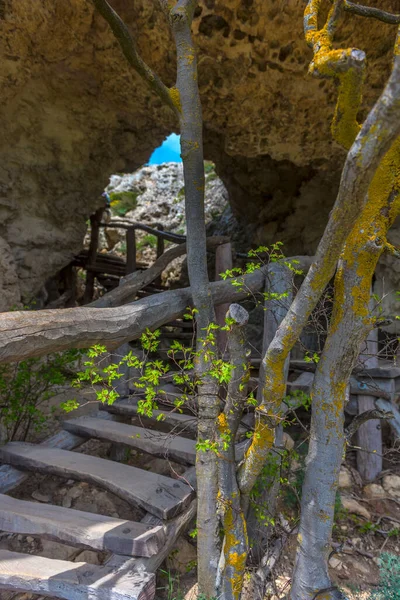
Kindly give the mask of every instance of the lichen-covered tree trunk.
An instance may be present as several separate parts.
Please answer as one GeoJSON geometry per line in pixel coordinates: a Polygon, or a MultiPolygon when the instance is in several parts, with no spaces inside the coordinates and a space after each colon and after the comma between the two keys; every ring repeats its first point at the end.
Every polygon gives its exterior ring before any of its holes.
{"type": "MultiPolygon", "coordinates": [[[[216,421],[219,411],[218,386],[207,374],[207,366],[201,351],[202,347],[201,338],[205,336],[207,328],[215,319],[214,306],[211,294],[207,269],[206,238],[204,208],[204,174],[202,128],[202,112],[197,80],[197,59],[191,33],[191,27],[197,0],[158,0],[168,20],[174,37],[177,53],[177,77],[175,86],[169,89],[143,60],[138,53],[132,34],[106,0],[92,0],[111,27],[128,61],[148,84],[175,113],[179,120],[181,137],[181,153],[183,162],[185,191],[185,207],[187,227],[187,260],[189,277],[194,305],[196,309],[198,359],[196,369],[199,383],[198,388],[199,415],[198,436],[200,440],[216,440],[216,421]]],[[[198,521],[198,572],[200,592],[209,597],[214,596],[219,555],[218,538],[217,494],[218,478],[217,459],[215,453],[209,450],[198,454],[197,459],[198,521]]]]}
{"type": "MultiPolygon", "coordinates": [[[[259,564],[268,547],[268,539],[273,529],[272,525],[275,515],[278,496],[280,487],[281,469],[281,455],[279,451],[274,449],[267,456],[265,464],[269,466],[268,475],[259,479],[257,489],[258,493],[249,507],[248,516],[248,533],[251,546],[252,558],[255,564],[259,564]],[[261,514],[264,518],[262,521],[259,517],[261,514]]],[[[277,262],[268,265],[265,290],[264,319],[264,326],[262,356],[265,355],[278,329],[286,315],[293,299],[293,273],[284,262],[277,262]]],[[[259,384],[257,391],[257,403],[263,403],[264,393],[265,372],[263,362],[260,367],[259,384]]],[[[278,424],[275,433],[275,446],[278,448],[282,446],[283,436],[283,424],[278,424]]],[[[285,364],[284,376],[285,382],[288,376],[290,355],[288,354],[285,364]]],[[[279,408],[279,413],[284,414],[287,409],[286,405],[279,408]]]]}
{"type": "MultiPolygon", "coordinates": [[[[196,53],[191,34],[191,26],[196,0],[179,0],[169,12],[169,16],[177,50],[177,95],[176,99],[179,109],[181,140],[181,154],[183,163],[185,190],[185,208],[187,227],[187,264],[194,305],[197,311],[196,319],[197,329],[197,345],[198,355],[196,369],[199,381],[198,390],[198,437],[200,441],[217,439],[216,425],[219,412],[218,383],[207,374],[208,368],[202,349],[202,338],[206,338],[207,328],[215,319],[214,305],[211,294],[207,269],[207,256],[204,205],[204,171],[202,129],[202,113],[197,81],[197,64],[196,53]]],[[[211,450],[197,452],[196,465],[198,507],[197,527],[198,559],[198,579],[200,592],[209,597],[214,597],[219,556],[219,519],[217,514],[218,466],[216,454],[211,450]]]]}
{"type": "Polygon", "coordinates": [[[229,356],[232,367],[231,377],[229,382],[224,410],[218,417],[219,485],[218,501],[225,535],[220,563],[217,585],[217,597],[222,600],[239,600],[241,593],[248,551],[248,542],[246,518],[241,502],[241,497],[237,481],[236,473],[235,441],[247,394],[247,382],[249,378],[248,351],[243,329],[248,321],[248,312],[238,304],[232,304],[227,313],[229,328],[227,335],[229,356]]]}
{"type": "Polygon", "coordinates": [[[377,171],[369,190],[367,204],[347,240],[335,279],[334,306],[329,332],[320,361],[317,368],[312,390],[312,421],[306,475],[303,487],[301,510],[301,520],[298,538],[298,548],[290,600],[312,600],[317,592],[326,592],[323,596],[326,600],[338,600],[343,596],[332,587],[328,572],[327,560],[329,554],[338,476],[343,453],[343,437],[344,407],[349,379],[362,342],[374,326],[376,318],[370,313],[370,293],[372,278],[378,260],[385,248],[387,231],[400,211],[400,143],[398,140],[385,157],[377,171]]]}

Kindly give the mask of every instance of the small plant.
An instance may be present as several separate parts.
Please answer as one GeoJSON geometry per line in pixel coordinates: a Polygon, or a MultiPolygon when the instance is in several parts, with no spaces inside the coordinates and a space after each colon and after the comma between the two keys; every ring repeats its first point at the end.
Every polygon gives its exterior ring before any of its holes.
{"type": "Polygon", "coordinates": [[[157,244],[157,237],[151,234],[147,234],[143,236],[143,237],[138,243],[137,245],[138,251],[146,246],[148,246],[152,248],[156,248],[157,244]]]}
{"type": "Polygon", "coordinates": [[[378,589],[373,592],[370,600],[400,600],[400,557],[389,553],[383,553],[379,559],[380,575],[380,581],[378,589]]]}
{"type": "Polygon", "coordinates": [[[74,369],[76,362],[84,352],[80,350],[70,350],[63,353],[57,353],[49,355],[44,359],[30,359],[20,362],[0,365],[0,419],[5,428],[8,441],[17,440],[26,440],[31,430],[40,431],[46,422],[46,417],[40,407],[54,394],[56,389],[75,377],[74,369]]]}
{"type": "Polygon", "coordinates": [[[138,192],[130,191],[124,191],[120,192],[113,192],[109,193],[111,207],[113,211],[119,216],[125,216],[127,212],[135,209],[137,205],[137,198],[139,194],[138,192]]]}

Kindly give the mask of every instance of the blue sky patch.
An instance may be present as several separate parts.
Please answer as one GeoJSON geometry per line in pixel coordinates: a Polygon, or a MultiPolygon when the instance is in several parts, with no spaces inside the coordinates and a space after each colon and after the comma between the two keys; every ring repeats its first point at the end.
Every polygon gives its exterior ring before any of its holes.
{"type": "Polygon", "coordinates": [[[160,146],[154,150],[149,160],[149,165],[156,164],[161,164],[167,162],[182,162],[180,155],[180,136],[174,133],[173,133],[168,136],[160,146]]]}

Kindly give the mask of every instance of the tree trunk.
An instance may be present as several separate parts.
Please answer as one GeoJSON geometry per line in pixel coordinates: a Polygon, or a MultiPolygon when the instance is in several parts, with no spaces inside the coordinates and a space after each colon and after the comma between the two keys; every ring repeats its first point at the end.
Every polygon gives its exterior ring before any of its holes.
{"type": "MultiPolygon", "coordinates": [[[[260,493],[254,501],[258,508],[250,506],[248,518],[248,529],[252,550],[252,558],[258,565],[266,552],[272,528],[271,523],[274,519],[280,486],[281,455],[275,450],[268,454],[265,464],[274,465],[273,474],[267,478],[260,477],[258,488],[260,493]],[[266,518],[264,522],[256,515],[260,510],[266,518]]],[[[292,285],[292,271],[283,263],[273,263],[268,266],[265,290],[266,296],[264,318],[264,327],[262,357],[264,357],[276,333],[288,311],[293,298],[292,285]],[[279,299],[270,299],[269,294],[279,294],[279,299]],[[282,295],[287,293],[286,298],[282,295]]],[[[257,391],[257,400],[260,405],[264,399],[265,366],[263,361],[260,366],[259,383],[257,391]]],[[[275,447],[281,447],[283,440],[283,425],[278,424],[275,433],[275,447]]],[[[284,372],[286,382],[289,370],[290,353],[286,359],[284,372]]],[[[285,412],[285,406],[278,409],[283,415],[285,412]]]]}
{"type": "Polygon", "coordinates": [[[343,433],[344,409],[350,376],[361,344],[373,328],[375,319],[370,312],[370,293],[372,278],[378,260],[385,248],[387,231],[400,211],[400,139],[393,146],[383,160],[369,189],[367,206],[360,216],[347,240],[335,280],[334,307],[328,336],[321,359],[318,364],[312,389],[312,421],[306,474],[303,487],[298,547],[290,600],[312,600],[319,591],[326,590],[325,596],[327,600],[341,599],[340,593],[331,586],[327,563],[330,547],[337,483],[343,453],[344,431],[343,433]],[[397,180],[387,174],[397,173],[397,180]]]}
{"type": "Polygon", "coordinates": [[[218,416],[219,446],[219,502],[225,536],[220,566],[218,596],[222,600],[239,600],[241,593],[248,551],[248,542],[246,518],[242,508],[241,499],[236,477],[235,441],[247,395],[247,381],[249,377],[247,346],[243,330],[248,321],[248,312],[238,304],[232,304],[227,314],[230,320],[230,328],[227,335],[230,364],[233,368],[228,386],[227,396],[224,411],[218,416]]]}
{"type": "MultiPolygon", "coordinates": [[[[208,326],[215,321],[215,313],[208,275],[207,266],[206,238],[204,204],[204,167],[202,129],[202,111],[198,86],[196,50],[192,41],[191,28],[194,11],[197,4],[197,0],[179,0],[172,9],[167,8],[177,51],[177,77],[176,88],[178,93],[181,142],[181,154],[183,163],[185,192],[185,208],[187,228],[187,258],[188,272],[196,314],[197,336],[197,351],[196,370],[199,382],[198,387],[198,440],[216,440],[217,433],[216,425],[219,412],[218,383],[207,373],[209,367],[204,356],[202,339],[206,337],[208,326]]],[[[219,521],[217,513],[218,473],[218,464],[216,455],[211,449],[197,453],[196,464],[198,515],[198,533],[197,537],[198,551],[198,575],[199,591],[207,597],[215,596],[217,571],[219,556],[219,521]]]]}

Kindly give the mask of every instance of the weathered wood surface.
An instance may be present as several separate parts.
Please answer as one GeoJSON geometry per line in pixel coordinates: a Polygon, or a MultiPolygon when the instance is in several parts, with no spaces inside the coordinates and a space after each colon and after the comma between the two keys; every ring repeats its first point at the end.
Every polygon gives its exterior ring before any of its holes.
{"type": "MultiPolygon", "coordinates": [[[[190,524],[196,516],[197,503],[194,500],[189,507],[180,515],[166,524],[165,529],[166,541],[161,551],[152,557],[146,558],[132,559],[123,564],[123,557],[118,556],[114,556],[108,561],[107,566],[112,567],[120,567],[120,572],[147,573],[155,573],[170,553],[174,546],[177,539],[190,524]]],[[[150,515],[146,515],[142,521],[152,526],[158,525],[159,521],[150,515]]]]}
{"type": "MultiPolygon", "coordinates": [[[[383,463],[382,450],[382,434],[379,419],[370,419],[360,426],[357,432],[357,444],[360,448],[357,452],[357,468],[362,478],[366,481],[373,481],[381,471],[383,463]]],[[[370,332],[360,355],[360,358],[364,368],[368,373],[372,370],[383,370],[378,368],[378,331],[376,328],[370,332]]],[[[369,394],[367,389],[365,395],[358,395],[358,410],[360,414],[375,408],[375,398],[369,394]]]]}
{"type": "MultiPolygon", "coordinates": [[[[24,359],[70,348],[86,348],[99,342],[113,348],[120,346],[124,343],[138,338],[148,328],[154,329],[182,315],[192,303],[191,288],[177,289],[153,295],[128,305],[115,308],[99,308],[81,307],[55,310],[27,311],[15,311],[0,313],[0,362],[24,359]]],[[[231,280],[215,282],[210,285],[214,303],[218,305],[233,301],[237,302],[262,287],[265,276],[265,269],[261,268],[252,273],[239,278],[244,283],[240,289],[232,285],[231,280]]]]}
{"type": "Polygon", "coordinates": [[[148,421],[153,422],[157,421],[159,416],[163,415],[163,419],[162,422],[176,428],[176,432],[181,433],[188,432],[195,433],[197,430],[197,417],[169,411],[169,409],[161,410],[153,410],[152,416],[148,417],[138,414],[138,408],[137,403],[127,400],[120,400],[111,405],[101,405],[100,409],[109,412],[109,413],[126,417],[139,417],[144,422],[148,421]]]}
{"type": "Polygon", "coordinates": [[[101,567],[82,562],[69,562],[0,550],[0,589],[41,594],[66,600],[153,600],[155,593],[155,577],[153,573],[147,573],[121,572],[108,566],[101,567]]]}
{"type": "Polygon", "coordinates": [[[306,371],[303,371],[297,378],[297,379],[291,382],[287,382],[287,393],[291,393],[297,391],[301,391],[307,394],[310,394],[311,388],[314,378],[314,373],[306,371]]]}
{"type": "Polygon", "coordinates": [[[396,406],[392,403],[384,399],[380,398],[375,403],[377,407],[387,412],[393,412],[394,418],[389,420],[388,423],[392,430],[394,437],[396,440],[400,439],[400,412],[396,406]]]}
{"type": "Polygon", "coordinates": [[[195,464],[196,456],[195,441],[182,437],[177,436],[172,433],[168,434],[135,426],[93,417],[81,417],[63,422],[63,426],[66,430],[81,436],[93,437],[126,445],[156,456],[167,458],[183,464],[195,464]]]}
{"type": "MultiPolygon", "coordinates": [[[[28,473],[19,470],[9,465],[2,465],[0,468],[0,493],[4,493],[18,486],[29,477],[28,473]]],[[[68,432],[66,431],[61,431],[44,441],[41,445],[51,448],[57,448],[67,450],[71,450],[82,444],[86,439],[68,432]]]]}
{"type": "Polygon", "coordinates": [[[79,453],[47,448],[37,445],[15,442],[10,442],[0,450],[0,459],[22,469],[26,469],[92,483],[110,491],[125,500],[141,507],[161,518],[168,519],[180,513],[190,502],[193,496],[193,491],[186,485],[179,481],[140,469],[126,465],[79,453]]]}
{"type": "Polygon", "coordinates": [[[144,524],[76,510],[51,505],[19,500],[5,495],[0,495],[0,530],[13,533],[38,536],[68,544],[74,546],[102,551],[109,551],[124,555],[149,557],[158,552],[165,542],[164,530],[161,526],[150,529],[144,524]]]}

